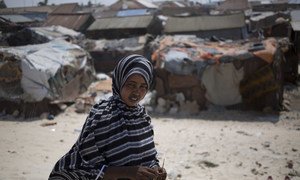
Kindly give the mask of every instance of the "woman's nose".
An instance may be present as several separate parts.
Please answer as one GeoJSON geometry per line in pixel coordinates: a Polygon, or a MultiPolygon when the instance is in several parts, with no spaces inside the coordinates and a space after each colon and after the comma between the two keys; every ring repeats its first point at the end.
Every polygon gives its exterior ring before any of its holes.
{"type": "Polygon", "coordinates": [[[136,86],[133,90],[134,95],[135,94],[139,94],[140,90],[139,92],[140,89],[137,87],[136,86]]]}

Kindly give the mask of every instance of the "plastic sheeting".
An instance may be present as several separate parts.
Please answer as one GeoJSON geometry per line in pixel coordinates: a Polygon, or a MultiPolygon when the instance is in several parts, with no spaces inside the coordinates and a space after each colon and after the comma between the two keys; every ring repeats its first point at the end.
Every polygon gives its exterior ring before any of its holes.
{"type": "Polygon", "coordinates": [[[207,66],[222,63],[228,63],[233,62],[239,60],[246,60],[250,58],[255,56],[259,57],[263,60],[270,64],[273,62],[273,57],[275,53],[277,46],[277,41],[273,38],[266,39],[259,43],[255,42],[233,41],[235,42],[219,42],[205,41],[202,39],[190,36],[183,36],[166,36],[158,37],[152,44],[153,49],[155,49],[152,55],[152,60],[156,62],[156,66],[168,70],[169,72],[181,75],[196,74],[200,77],[203,72],[207,66]],[[257,44],[260,44],[259,49],[257,48],[257,44]]]}
{"type": "Polygon", "coordinates": [[[242,98],[239,89],[240,82],[243,78],[244,76],[244,72],[242,67],[238,71],[233,64],[234,63],[223,63],[225,64],[221,64],[213,66],[208,66],[205,70],[202,76],[201,80],[206,90],[206,92],[205,96],[207,100],[216,105],[220,105],[224,106],[237,104],[242,102],[242,98]]]}

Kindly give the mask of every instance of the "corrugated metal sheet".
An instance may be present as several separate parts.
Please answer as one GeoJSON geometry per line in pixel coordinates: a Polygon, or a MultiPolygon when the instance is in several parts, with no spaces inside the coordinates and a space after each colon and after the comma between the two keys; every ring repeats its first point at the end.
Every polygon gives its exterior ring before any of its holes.
{"type": "Polygon", "coordinates": [[[252,16],[251,19],[250,17],[251,21],[258,21],[266,18],[269,17],[276,15],[278,13],[272,12],[268,11],[270,12],[259,12],[261,13],[254,15],[256,16],[252,16]]]}
{"type": "Polygon", "coordinates": [[[295,10],[291,12],[291,24],[294,31],[300,31],[300,10],[295,10]]]}
{"type": "Polygon", "coordinates": [[[300,0],[289,0],[288,3],[291,4],[300,4],[300,0]]]}
{"type": "Polygon", "coordinates": [[[34,22],[34,20],[26,17],[22,15],[0,15],[0,17],[1,17],[12,22],[17,23],[23,23],[34,22]]]}
{"type": "Polygon", "coordinates": [[[211,16],[199,16],[180,18],[182,17],[170,17],[166,22],[165,28],[165,32],[171,33],[172,32],[187,32],[196,31],[213,30],[224,29],[237,28],[244,27],[245,25],[245,19],[244,14],[240,13],[240,14],[225,15],[211,16]]]}
{"type": "Polygon", "coordinates": [[[217,9],[224,10],[242,10],[249,9],[249,5],[248,0],[228,0],[221,2],[221,3],[217,8],[217,9]]]}
{"type": "Polygon", "coordinates": [[[141,28],[147,28],[153,18],[153,16],[133,16],[129,17],[125,17],[109,18],[96,19],[96,21],[87,29],[90,30],[98,30],[117,29],[122,29],[141,28]]]}
{"type": "Polygon", "coordinates": [[[116,11],[118,11],[124,9],[141,9],[146,8],[145,6],[141,4],[136,1],[117,1],[117,2],[111,5],[110,4],[110,9],[116,11]]]}
{"type": "Polygon", "coordinates": [[[87,23],[93,23],[91,22],[87,22],[91,20],[90,19],[94,20],[91,14],[68,14],[60,15],[56,14],[53,14],[49,15],[46,21],[43,25],[43,26],[47,26],[58,25],[66,27],[73,30],[80,31],[82,30],[82,26],[86,24],[87,23]]]}
{"type": "Polygon", "coordinates": [[[144,0],[138,0],[136,1],[148,8],[157,8],[159,7],[154,4],[148,1],[144,0]]]}
{"type": "Polygon", "coordinates": [[[113,10],[131,9],[143,9],[147,8],[152,9],[156,9],[159,7],[154,4],[148,1],[144,0],[136,0],[126,1],[118,0],[120,1],[116,1],[114,4],[110,5],[110,9],[113,10]]]}
{"type": "Polygon", "coordinates": [[[118,11],[117,16],[120,17],[133,16],[135,16],[140,15],[138,16],[144,15],[148,15],[151,13],[146,9],[131,9],[129,10],[124,10],[118,11]]]}
{"type": "Polygon", "coordinates": [[[295,10],[291,11],[291,20],[294,21],[300,21],[300,10],[295,10]]]}
{"type": "Polygon", "coordinates": [[[52,10],[52,14],[61,14],[72,13],[76,12],[78,8],[78,4],[76,3],[70,3],[66,4],[62,4],[57,7],[53,12],[52,10]]]}
{"type": "Polygon", "coordinates": [[[171,7],[175,8],[178,7],[176,8],[180,7],[181,8],[190,6],[185,2],[181,2],[171,1],[155,1],[155,5],[156,3],[160,8],[164,8],[169,7],[169,8],[171,7]]]}
{"type": "Polygon", "coordinates": [[[294,31],[300,31],[300,22],[291,22],[292,27],[294,31]]]}
{"type": "Polygon", "coordinates": [[[36,7],[29,7],[13,8],[6,8],[0,9],[0,14],[12,14],[28,12],[43,12],[50,13],[58,6],[38,6],[36,7]]]}
{"type": "Polygon", "coordinates": [[[179,2],[174,2],[174,4],[178,7],[185,7],[185,5],[179,2]]]}
{"type": "Polygon", "coordinates": [[[48,14],[44,12],[29,12],[27,13],[23,13],[22,15],[33,20],[38,21],[45,21],[47,18],[48,14]]]}

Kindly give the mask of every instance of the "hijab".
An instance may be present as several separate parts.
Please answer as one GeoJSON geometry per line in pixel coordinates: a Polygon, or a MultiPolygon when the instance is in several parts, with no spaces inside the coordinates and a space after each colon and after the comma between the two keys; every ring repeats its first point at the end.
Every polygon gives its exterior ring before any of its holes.
{"type": "Polygon", "coordinates": [[[117,95],[120,96],[120,92],[124,84],[130,75],[134,74],[140,74],[145,80],[149,89],[153,82],[153,67],[150,61],[144,57],[140,55],[134,54],[127,56],[120,60],[114,70],[112,80],[112,85],[113,95],[117,95]]]}

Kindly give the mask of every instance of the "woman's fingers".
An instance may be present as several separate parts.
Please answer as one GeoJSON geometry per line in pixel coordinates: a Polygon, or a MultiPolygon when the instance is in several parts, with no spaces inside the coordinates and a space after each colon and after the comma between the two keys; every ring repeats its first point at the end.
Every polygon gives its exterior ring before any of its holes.
{"type": "Polygon", "coordinates": [[[159,174],[159,179],[164,180],[166,179],[167,175],[166,170],[163,168],[159,167],[157,170],[159,174]]]}
{"type": "Polygon", "coordinates": [[[146,180],[152,179],[150,180],[154,179],[157,179],[158,175],[158,173],[154,169],[146,167],[139,167],[137,174],[137,179],[148,179],[146,180]]]}

